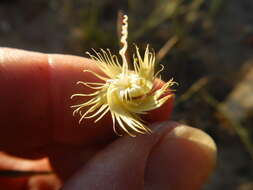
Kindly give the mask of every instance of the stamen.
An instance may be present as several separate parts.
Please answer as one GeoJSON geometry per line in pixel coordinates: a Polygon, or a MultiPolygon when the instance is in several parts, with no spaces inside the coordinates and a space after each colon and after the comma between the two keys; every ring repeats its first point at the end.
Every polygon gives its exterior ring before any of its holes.
{"type": "Polygon", "coordinates": [[[122,136],[122,134],[121,134],[117,131],[116,127],[115,114],[111,112],[112,119],[113,123],[113,130],[118,136],[122,136]]]}

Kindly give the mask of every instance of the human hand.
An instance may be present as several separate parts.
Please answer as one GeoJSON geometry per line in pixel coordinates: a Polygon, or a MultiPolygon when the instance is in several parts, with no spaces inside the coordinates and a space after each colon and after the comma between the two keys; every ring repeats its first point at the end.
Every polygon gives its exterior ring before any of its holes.
{"type": "Polygon", "coordinates": [[[110,117],[102,120],[95,124],[90,120],[85,120],[84,127],[79,126],[78,119],[72,116],[70,105],[75,104],[69,98],[72,94],[86,91],[82,87],[74,85],[78,81],[93,81],[97,79],[87,73],[81,72],[85,69],[97,70],[91,60],[74,56],[45,54],[5,48],[1,48],[0,53],[0,78],[1,94],[0,119],[1,123],[0,144],[0,161],[0,170],[37,171],[46,171],[53,170],[54,174],[46,175],[32,175],[8,178],[0,176],[0,189],[16,190],[21,189],[52,190],[61,187],[65,190],[94,189],[179,189],[195,190],[200,188],[212,170],[215,164],[216,150],[212,139],[202,131],[174,122],[165,122],[171,108],[171,102],[167,102],[164,106],[152,112],[150,116],[145,119],[154,124],[150,126],[153,130],[152,135],[142,135],[135,138],[126,136],[118,138],[113,132],[110,117]],[[49,161],[41,158],[48,157],[49,161]]]}

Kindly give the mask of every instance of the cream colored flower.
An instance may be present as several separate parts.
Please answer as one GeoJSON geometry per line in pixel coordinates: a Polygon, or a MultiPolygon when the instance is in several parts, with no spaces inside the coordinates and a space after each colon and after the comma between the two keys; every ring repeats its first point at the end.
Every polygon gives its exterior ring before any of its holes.
{"type": "Polygon", "coordinates": [[[110,113],[112,117],[113,125],[113,129],[117,135],[121,135],[116,129],[116,122],[118,126],[131,136],[135,136],[135,133],[139,133],[144,134],[152,131],[145,125],[143,120],[140,117],[141,114],[145,114],[149,111],[158,108],[165,103],[168,99],[172,97],[172,93],[168,93],[168,95],[163,96],[175,82],[172,79],[164,84],[160,89],[154,91],[154,80],[159,72],[155,73],[155,55],[149,51],[148,45],[145,51],[144,58],[141,57],[138,47],[136,45],[136,56],[134,55],[133,60],[134,70],[129,70],[125,54],[127,49],[127,15],[124,16],[122,31],[122,36],[121,40],[123,47],[119,52],[122,58],[122,64],[120,64],[116,55],[112,55],[110,51],[101,50],[100,52],[94,51],[95,55],[88,53],[91,58],[96,61],[97,65],[106,76],[102,76],[89,70],[83,71],[91,73],[103,81],[102,83],[83,82],[79,81],[78,83],[95,90],[95,92],[88,94],[74,94],[71,98],[78,96],[91,96],[92,98],[88,101],[81,104],[72,106],[75,109],[73,114],[79,113],[81,116],[79,123],[86,119],[97,117],[96,118],[95,122],[99,121],[105,114],[110,113]]]}

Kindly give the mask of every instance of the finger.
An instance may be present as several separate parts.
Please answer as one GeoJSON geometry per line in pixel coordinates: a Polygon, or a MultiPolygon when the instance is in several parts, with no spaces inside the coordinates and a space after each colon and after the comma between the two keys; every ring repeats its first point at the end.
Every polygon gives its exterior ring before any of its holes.
{"type": "Polygon", "coordinates": [[[146,181],[145,186],[147,190],[153,189],[188,190],[195,190],[200,189],[203,184],[206,180],[215,166],[216,158],[216,146],[214,142],[207,134],[200,130],[195,128],[189,127],[183,125],[179,125],[170,132],[165,135],[152,151],[148,159],[146,170],[145,181],[146,181]]]}
{"type": "Polygon", "coordinates": [[[23,177],[7,178],[1,177],[0,180],[0,187],[1,189],[12,190],[58,190],[61,185],[61,183],[57,176],[52,174],[48,174],[50,175],[36,175],[28,177],[23,177]]]}
{"type": "Polygon", "coordinates": [[[180,125],[176,123],[164,123],[159,126],[152,126],[156,128],[151,136],[140,136],[135,138],[125,137],[119,139],[115,141],[91,160],[63,186],[63,190],[73,189],[77,190],[85,188],[90,190],[95,189],[118,189],[122,190],[127,189],[139,190],[141,189],[160,190],[164,189],[177,190],[185,189],[190,190],[198,189],[203,184],[215,165],[216,149],[214,142],[208,135],[198,129],[180,125]]]}
{"type": "MultiPolygon", "coordinates": [[[[71,128],[76,129],[78,124],[72,116],[70,105],[70,95],[77,89],[75,83],[84,77],[82,70],[88,66],[90,62],[86,59],[73,56],[51,56],[45,54],[5,48],[0,51],[1,62],[0,66],[1,70],[0,75],[1,95],[0,118],[1,120],[0,147],[7,150],[18,149],[24,151],[25,148],[34,149],[51,143],[60,139],[63,135],[69,133],[65,131],[68,124],[71,128]],[[60,104],[54,103],[54,99],[60,98],[60,104]],[[56,72],[63,72],[65,75],[58,76],[56,72]],[[53,89],[59,88],[58,85],[60,85],[59,93],[53,89]],[[56,128],[57,125],[62,126],[61,130],[56,128]],[[63,125],[65,119],[68,122],[63,125]],[[58,61],[53,61],[55,57],[58,61]],[[62,81],[68,81],[66,84],[62,81]]],[[[74,134],[71,136],[76,136],[79,141],[80,139],[80,130],[73,130],[74,134]]],[[[81,134],[84,134],[82,129],[81,134]]]]}
{"type": "MultiPolygon", "coordinates": [[[[70,106],[85,100],[70,100],[71,95],[77,93],[85,93],[88,89],[75,85],[77,81],[97,81],[97,78],[88,73],[83,73],[83,69],[89,69],[97,72],[98,70],[93,61],[81,57],[65,55],[50,55],[13,49],[3,48],[0,51],[0,77],[1,95],[0,118],[1,122],[0,145],[0,149],[15,152],[29,153],[33,152],[43,156],[45,149],[53,144],[61,144],[83,145],[103,143],[107,142],[115,137],[111,125],[111,119],[109,115],[102,120],[94,124],[92,120],[87,120],[79,128],[78,117],[72,117],[72,110],[70,106]]],[[[147,117],[150,122],[166,120],[171,109],[171,102],[169,102],[160,109],[160,114],[157,110],[147,117]]]]}
{"type": "Polygon", "coordinates": [[[52,175],[41,175],[30,177],[27,183],[26,188],[28,190],[57,190],[59,189],[61,185],[61,181],[59,179],[56,175],[50,174],[52,175]]]}
{"type": "Polygon", "coordinates": [[[32,190],[55,190],[59,188],[59,179],[55,175],[51,174],[52,172],[51,168],[49,164],[48,159],[31,160],[19,158],[9,155],[3,152],[0,152],[0,189],[17,190],[23,189],[32,190]]]}
{"type": "Polygon", "coordinates": [[[7,154],[3,152],[0,152],[0,171],[7,170],[26,171],[51,171],[51,168],[49,162],[47,158],[38,159],[36,160],[32,160],[28,159],[20,158],[7,154]]]}
{"type": "Polygon", "coordinates": [[[27,177],[22,177],[18,178],[7,178],[9,179],[4,178],[0,178],[0,187],[1,189],[16,190],[20,190],[24,189],[25,185],[26,186],[28,179],[27,177]]]}

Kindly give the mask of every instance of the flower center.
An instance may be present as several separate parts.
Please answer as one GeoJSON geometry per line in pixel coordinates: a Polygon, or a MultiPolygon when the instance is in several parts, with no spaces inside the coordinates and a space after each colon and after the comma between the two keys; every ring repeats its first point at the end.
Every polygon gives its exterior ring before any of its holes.
{"type": "Polygon", "coordinates": [[[111,79],[106,82],[110,83],[108,84],[115,89],[117,89],[119,98],[123,100],[126,99],[128,99],[140,97],[148,93],[152,88],[152,82],[151,82],[147,80],[135,73],[126,74],[122,73],[115,78],[117,79],[111,79]]]}

